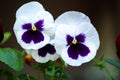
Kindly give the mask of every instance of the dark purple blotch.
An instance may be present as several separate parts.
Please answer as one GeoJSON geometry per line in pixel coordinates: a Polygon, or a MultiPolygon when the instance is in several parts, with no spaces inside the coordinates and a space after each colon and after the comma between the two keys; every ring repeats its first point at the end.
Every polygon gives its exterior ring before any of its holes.
{"type": "Polygon", "coordinates": [[[73,37],[69,35],[66,36],[67,46],[69,46],[67,51],[70,58],[74,59],[78,59],[78,57],[79,55],[83,57],[87,56],[89,54],[87,53],[91,53],[90,52],[89,48],[85,45],[83,43],[85,42],[85,38],[86,38],[85,34],[81,33],[79,35],[75,36],[76,41],[77,39],[77,43],[76,44],[72,44],[72,42],[74,39],[74,37],[73,37]]]}
{"type": "Polygon", "coordinates": [[[69,47],[67,52],[68,52],[69,57],[71,57],[73,59],[78,59],[78,57],[79,55],[83,57],[87,56],[90,51],[88,47],[85,45],[81,43],[76,43],[78,44],[71,44],[70,47],[69,47]]]}
{"type": "Polygon", "coordinates": [[[82,33],[78,35],[74,38],[78,41],[76,42],[84,42],[86,37],[85,38],[85,34],[82,33]]]}
{"type": "Polygon", "coordinates": [[[67,46],[71,44],[73,40],[73,37],[69,35],[68,34],[66,38],[67,42],[67,46]]]}
{"type": "Polygon", "coordinates": [[[43,47],[38,50],[38,55],[42,57],[44,57],[48,54],[52,54],[51,55],[55,54],[56,51],[53,45],[49,44],[47,44],[47,45],[43,47]]]}
{"type": "Polygon", "coordinates": [[[22,38],[23,41],[28,44],[32,41],[36,44],[37,43],[39,43],[44,40],[44,36],[41,31],[43,30],[43,26],[44,20],[39,20],[39,21],[34,24],[34,26],[38,29],[35,31],[32,30],[32,24],[31,23],[27,23],[23,25],[22,26],[23,29],[25,29],[27,30],[23,33],[22,38]]]}
{"type": "Polygon", "coordinates": [[[41,31],[43,30],[43,28],[44,24],[43,26],[44,20],[40,20],[34,24],[37,29],[41,31]]]}

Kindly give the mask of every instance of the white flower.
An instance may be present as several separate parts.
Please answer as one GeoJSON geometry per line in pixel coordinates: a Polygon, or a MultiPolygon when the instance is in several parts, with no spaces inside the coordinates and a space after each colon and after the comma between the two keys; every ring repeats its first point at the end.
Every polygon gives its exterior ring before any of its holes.
{"type": "Polygon", "coordinates": [[[34,1],[27,3],[22,6],[17,10],[16,15],[16,20],[14,26],[14,32],[18,42],[21,46],[22,48],[27,49],[37,49],[41,48],[47,44],[49,43],[50,37],[55,32],[54,27],[54,20],[52,15],[47,11],[45,11],[45,10],[41,4],[35,1],[34,1]]]}
{"type": "Polygon", "coordinates": [[[33,59],[36,59],[34,60],[41,63],[45,63],[49,61],[49,60],[54,61],[59,58],[59,56],[56,52],[55,47],[54,49],[54,44],[53,43],[49,43],[47,44],[43,47],[37,50],[31,50],[33,49],[29,50],[27,50],[25,51],[33,57],[33,59]]]}
{"type": "Polygon", "coordinates": [[[69,11],[67,12],[66,12],[59,16],[55,21],[55,23],[57,27],[55,34],[55,46],[57,53],[59,53],[63,59],[66,63],[72,66],[79,66],[84,63],[91,61],[95,56],[100,44],[99,39],[98,33],[97,32],[95,28],[91,23],[89,18],[84,14],[80,12],[74,11],[69,11]]]}

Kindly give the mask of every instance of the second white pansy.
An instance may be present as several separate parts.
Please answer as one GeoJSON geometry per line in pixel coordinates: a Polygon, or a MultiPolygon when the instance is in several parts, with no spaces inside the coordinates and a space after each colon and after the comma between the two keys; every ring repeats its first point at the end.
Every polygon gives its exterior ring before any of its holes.
{"type": "Polygon", "coordinates": [[[79,66],[83,63],[90,61],[94,58],[99,47],[100,42],[99,41],[99,37],[97,32],[95,28],[91,23],[89,18],[84,14],[80,12],[74,11],[69,11],[67,12],[66,12],[59,16],[55,21],[55,23],[57,27],[55,35],[55,47],[57,51],[57,53],[59,53],[65,62],[70,65],[75,66],[79,66]]]}

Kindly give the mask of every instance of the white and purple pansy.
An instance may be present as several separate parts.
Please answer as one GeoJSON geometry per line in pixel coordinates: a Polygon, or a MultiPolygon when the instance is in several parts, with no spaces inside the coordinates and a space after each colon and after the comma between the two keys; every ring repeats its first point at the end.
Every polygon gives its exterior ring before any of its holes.
{"type": "Polygon", "coordinates": [[[54,20],[52,15],[47,11],[45,11],[45,10],[41,4],[35,1],[34,1],[27,3],[22,6],[17,10],[16,15],[16,20],[14,26],[14,32],[16,36],[18,43],[23,47],[21,48],[28,49],[37,49],[41,48],[47,44],[48,44],[50,40],[50,36],[53,35],[54,31],[55,33],[54,26],[54,20]]]}
{"type": "Polygon", "coordinates": [[[95,56],[100,44],[99,39],[98,33],[97,32],[95,28],[90,21],[90,19],[84,14],[80,12],[74,11],[70,11],[66,12],[59,16],[55,21],[55,23],[57,27],[55,34],[55,46],[57,53],[59,53],[64,61],[68,64],[72,66],[79,66],[84,63],[87,62],[91,61],[95,56]]]}
{"type": "Polygon", "coordinates": [[[33,57],[33,60],[34,58],[37,62],[44,63],[45,63],[49,61],[49,60],[54,61],[59,58],[59,55],[57,54],[53,43],[49,43],[47,44],[43,47],[37,50],[31,50],[33,49],[29,50],[27,50],[25,51],[33,57]]]}

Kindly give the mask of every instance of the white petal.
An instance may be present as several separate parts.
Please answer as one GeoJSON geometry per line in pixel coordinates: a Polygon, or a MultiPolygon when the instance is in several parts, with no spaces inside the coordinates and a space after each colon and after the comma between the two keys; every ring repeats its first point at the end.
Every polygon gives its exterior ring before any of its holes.
{"type": "Polygon", "coordinates": [[[52,55],[47,53],[48,54],[44,57],[39,56],[38,54],[38,50],[26,50],[26,52],[30,54],[33,58],[33,60],[34,58],[36,62],[45,63],[49,61],[50,60],[54,61],[58,59],[59,57],[59,55],[55,53],[55,54],[52,55]]]}
{"type": "Polygon", "coordinates": [[[44,28],[44,33],[48,34],[51,38],[52,40],[54,38],[55,34],[56,28],[54,24],[55,23],[51,24],[53,23],[46,25],[45,30],[44,28]]]}
{"type": "Polygon", "coordinates": [[[31,43],[28,44],[24,42],[21,38],[22,34],[23,36],[22,30],[20,33],[20,31],[16,34],[17,42],[19,43],[23,49],[38,49],[44,46],[49,43],[50,37],[44,33],[42,33],[44,37],[44,40],[39,43],[37,43],[35,44],[32,40],[31,43]]]}
{"type": "Polygon", "coordinates": [[[91,61],[94,57],[95,59],[96,53],[97,55],[97,50],[98,50],[94,44],[90,43],[85,43],[86,46],[90,49],[90,53],[85,57],[78,56],[80,57],[78,58],[82,58],[82,63],[85,63],[91,61]]]}
{"type": "Polygon", "coordinates": [[[50,59],[48,60],[54,61],[58,59],[59,57],[60,56],[56,53],[52,55],[51,54],[47,54],[46,57],[50,59]]]}
{"type": "Polygon", "coordinates": [[[71,34],[69,35],[74,35],[74,28],[72,29],[73,28],[68,28],[70,27],[66,25],[62,25],[62,24],[58,26],[55,33],[55,41],[54,39],[55,43],[55,47],[57,51],[57,53],[61,54],[62,49],[65,47],[66,47],[67,43],[66,39],[66,35],[71,34]]]}
{"type": "Polygon", "coordinates": [[[97,31],[94,26],[90,23],[88,22],[83,22],[85,23],[81,23],[78,27],[77,25],[76,31],[76,35],[77,35],[81,33],[85,34],[86,37],[85,42],[88,42],[94,44],[97,49],[99,48],[100,44],[99,36],[97,31]]]}
{"type": "Polygon", "coordinates": [[[27,54],[29,51],[30,55],[34,58],[32,59],[35,59],[36,62],[45,63],[48,61],[49,61],[49,59],[45,57],[42,57],[38,55],[38,50],[26,50],[27,54]],[[30,51],[31,51],[31,52],[30,53],[30,51]]]}
{"type": "Polygon", "coordinates": [[[42,5],[43,4],[41,4],[36,1],[32,1],[32,2],[27,3],[23,5],[17,10],[16,14],[16,18],[22,15],[33,14],[39,11],[44,11],[44,9],[42,5]]]}
{"type": "Polygon", "coordinates": [[[35,13],[30,15],[23,15],[17,18],[16,19],[14,26],[14,30],[22,30],[22,25],[26,23],[31,23],[33,26],[37,21],[41,20],[44,20],[44,24],[43,24],[45,29],[48,28],[54,27],[53,22],[54,24],[54,20],[52,15],[50,15],[52,14],[46,11],[42,11],[42,12],[35,13]]]}
{"type": "Polygon", "coordinates": [[[95,46],[90,43],[86,45],[89,47],[90,51],[90,52],[87,56],[83,57],[79,55],[78,59],[76,60],[73,59],[69,57],[68,53],[67,52],[68,47],[64,48],[62,51],[62,52],[61,56],[64,61],[68,64],[72,66],[78,66],[82,65],[82,64],[90,61],[95,57],[96,53],[97,50],[95,46]]]}
{"type": "Polygon", "coordinates": [[[60,15],[55,21],[56,24],[64,24],[72,26],[76,25],[74,26],[76,26],[80,24],[81,23],[86,22],[90,22],[90,19],[88,18],[89,17],[84,14],[80,12],[74,11],[69,11],[67,12],[66,12],[60,15]]]}
{"type": "Polygon", "coordinates": [[[82,64],[82,60],[75,60],[70,58],[67,52],[68,47],[67,47],[63,49],[62,52],[61,56],[64,61],[68,64],[72,66],[80,66],[82,64]]]}

